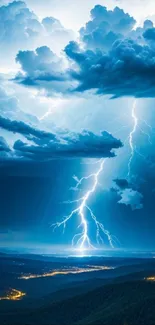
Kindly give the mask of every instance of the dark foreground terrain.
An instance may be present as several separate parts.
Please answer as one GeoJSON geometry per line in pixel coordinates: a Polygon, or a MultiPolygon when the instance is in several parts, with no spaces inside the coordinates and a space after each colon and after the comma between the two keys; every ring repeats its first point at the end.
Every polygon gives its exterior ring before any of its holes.
{"type": "Polygon", "coordinates": [[[0,262],[0,325],[71,325],[77,324],[85,325],[89,324],[94,325],[155,325],[155,259],[121,258],[83,258],[78,259],[72,258],[65,259],[34,256],[15,256],[1,255],[0,262]],[[20,292],[20,297],[10,291],[14,288],[20,292]]]}

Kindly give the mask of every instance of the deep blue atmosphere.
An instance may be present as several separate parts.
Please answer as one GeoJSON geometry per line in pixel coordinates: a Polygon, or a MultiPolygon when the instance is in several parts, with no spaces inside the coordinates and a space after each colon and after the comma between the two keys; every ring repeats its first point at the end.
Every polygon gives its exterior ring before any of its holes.
{"type": "Polygon", "coordinates": [[[142,25],[136,27],[136,20],[128,13],[117,7],[111,10],[98,4],[91,9],[89,21],[80,28],[78,37],[76,30],[65,29],[58,19],[51,17],[43,17],[42,22],[27,4],[19,1],[6,4],[0,7],[2,19],[1,62],[5,61],[9,44],[11,47],[10,56],[1,69],[1,114],[0,118],[1,136],[1,165],[0,169],[1,185],[0,205],[1,211],[1,246],[38,245],[70,245],[74,237],[75,247],[84,249],[92,247],[153,250],[155,225],[154,218],[154,118],[154,27],[152,19],[146,19],[142,25]],[[62,48],[58,50],[54,41],[50,44],[52,38],[57,37],[57,33],[62,41],[62,48]],[[19,30],[20,25],[24,28],[19,30]]]}
{"type": "Polygon", "coordinates": [[[0,325],[155,325],[155,142],[155,0],[0,0],[0,325]]]}
{"type": "MultiPolygon", "coordinates": [[[[125,2],[95,3],[84,5],[81,16],[69,18],[71,14],[62,15],[64,4],[50,0],[43,10],[42,2],[27,1],[1,2],[0,13],[2,29],[0,42],[1,52],[0,127],[1,131],[0,144],[0,204],[1,216],[0,220],[1,248],[19,249],[39,247],[54,250],[74,248],[81,251],[101,249],[140,251],[153,251],[155,242],[154,235],[155,228],[154,209],[155,187],[154,158],[155,126],[154,118],[155,50],[154,43],[155,37],[154,16],[150,17],[152,2],[148,5],[146,18],[142,15],[140,2],[136,2],[134,16],[132,6],[125,2]],[[47,17],[47,7],[51,13],[47,17]]],[[[72,9],[76,8],[76,2],[72,9]]]]}
{"type": "Polygon", "coordinates": [[[155,191],[155,158],[154,154],[155,134],[154,105],[155,89],[155,36],[154,17],[152,13],[152,1],[147,2],[145,18],[142,1],[136,1],[134,9],[126,0],[95,3],[93,0],[85,3],[82,7],[82,15],[77,9],[77,2],[73,1],[69,11],[64,11],[69,1],[60,1],[48,0],[44,7],[42,1],[1,1],[0,12],[1,21],[0,52],[1,65],[0,74],[0,133],[0,206],[1,216],[0,220],[1,248],[19,249],[39,247],[54,250],[73,248],[81,251],[98,249],[107,250],[153,251],[155,243],[154,233],[155,229],[154,207],[155,191]]]}

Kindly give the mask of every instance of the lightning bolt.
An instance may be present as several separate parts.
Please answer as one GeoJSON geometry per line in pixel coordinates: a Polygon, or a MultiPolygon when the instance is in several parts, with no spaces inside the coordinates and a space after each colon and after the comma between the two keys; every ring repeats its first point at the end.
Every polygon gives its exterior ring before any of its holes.
{"type": "MultiPolygon", "coordinates": [[[[62,219],[63,220],[52,225],[54,231],[57,228],[63,227],[63,232],[64,232],[68,223],[74,216],[78,216],[80,219],[78,227],[81,230],[75,234],[72,240],[72,245],[78,248],[78,250],[83,251],[87,249],[95,249],[89,236],[89,232],[88,221],[86,215],[86,210],[89,214],[89,218],[94,222],[96,229],[96,239],[97,245],[104,244],[104,238],[106,237],[108,241],[111,248],[114,248],[115,244],[119,242],[117,238],[111,234],[97,218],[94,214],[92,210],[89,205],[89,201],[91,197],[95,192],[99,184],[99,180],[100,176],[103,171],[106,159],[99,159],[101,160],[96,160],[95,164],[99,164],[99,168],[98,168],[96,173],[89,174],[88,176],[85,176],[80,179],[74,175],[73,177],[74,181],[75,179],[76,185],[70,189],[77,191],[79,190],[81,185],[86,181],[92,179],[93,183],[91,187],[86,191],[85,195],[73,201],[68,201],[64,203],[77,203],[77,207],[71,211],[71,213],[62,219]]],[[[140,127],[139,123],[140,119],[152,132],[152,127],[144,120],[138,118],[136,112],[136,101],[134,101],[132,108],[131,114],[133,121],[133,127],[127,139],[127,142],[129,139],[129,145],[131,149],[131,153],[130,158],[128,164],[128,173],[127,175],[130,180],[131,176],[131,171],[132,163],[135,153],[139,155],[141,158],[146,159],[141,152],[138,151],[136,146],[134,143],[134,136],[138,128],[143,135],[147,136],[149,143],[152,144],[150,134],[146,132],[140,127]]],[[[122,129],[129,126],[123,126],[117,131],[115,133],[119,132],[122,129]]]]}
{"type": "MultiPolygon", "coordinates": [[[[137,102],[135,100],[132,107],[131,117],[132,116],[134,124],[133,123],[133,128],[129,135],[129,143],[131,150],[131,154],[128,165],[128,172],[127,176],[130,180],[131,176],[131,167],[134,156],[135,152],[136,153],[142,158],[146,160],[145,156],[137,150],[137,148],[134,144],[133,139],[135,132],[136,134],[137,129],[139,129],[143,135],[147,136],[149,143],[152,145],[151,137],[149,133],[145,132],[139,125],[139,120],[136,113],[136,106],[137,102]]],[[[151,131],[153,130],[151,126],[144,120],[140,119],[151,131]]]]}
{"type": "Polygon", "coordinates": [[[57,228],[61,227],[65,230],[67,223],[72,219],[74,215],[78,215],[80,218],[80,222],[78,227],[82,230],[74,236],[72,240],[72,245],[77,247],[79,251],[83,251],[86,249],[95,249],[95,248],[90,239],[89,234],[88,223],[87,219],[85,215],[85,211],[89,212],[89,215],[94,223],[95,223],[96,231],[96,240],[98,245],[104,243],[103,237],[104,239],[105,235],[112,249],[113,247],[114,249],[114,244],[117,240],[117,238],[116,237],[111,235],[109,231],[105,229],[104,225],[100,222],[98,220],[91,209],[88,204],[91,197],[96,190],[99,183],[99,181],[98,180],[103,170],[105,162],[105,159],[100,159],[100,160],[96,162],[99,163],[99,167],[96,173],[91,174],[86,177],[79,179],[75,176],[73,177],[74,179],[77,183],[74,189],[78,190],[80,186],[83,182],[85,180],[93,179],[93,183],[92,185],[85,194],[84,196],[74,201],[69,201],[68,203],[78,202],[78,207],[71,211],[71,213],[67,216],[63,218],[63,220],[52,225],[54,230],[57,228]]]}
{"type": "Polygon", "coordinates": [[[132,108],[132,113],[131,115],[133,119],[134,123],[133,128],[129,135],[129,143],[131,150],[131,154],[128,165],[128,178],[130,178],[131,170],[132,161],[134,157],[134,151],[133,136],[135,133],[137,129],[138,121],[138,120],[135,113],[136,103],[136,102],[135,100],[132,108]]]}

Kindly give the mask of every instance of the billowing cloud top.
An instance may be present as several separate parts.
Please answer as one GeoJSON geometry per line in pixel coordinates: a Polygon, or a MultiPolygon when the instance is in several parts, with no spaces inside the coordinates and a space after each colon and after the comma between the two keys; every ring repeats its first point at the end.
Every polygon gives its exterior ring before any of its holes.
{"type": "Polygon", "coordinates": [[[117,7],[113,11],[111,10],[108,11],[106,8],[100,5],[96,5],[91,11],[91,20],[87,23],[85,27],[80,30],[81,39],[88,48],[96,50],[97,47],[104,50],[108,50],[117,39],[121,39],[130,33],[136,22],[129,14],[124,13],[124,11],[117,7]]]}
{"type": "Polygon", "coordinates": [[[113,10],[107,10],[104,6],[97,5],[91,12],[91,20],[80,31],[80,42],[71,41],[65,48],[64,51],[67,57],[69,66],[62,75],[58,65],[58,69],[60,73],[55,74],[60,77],[55,88],[55,78],[53,81],[53,73],[50,68],[47,70],[46,62],[42,62],[42,72],[40,72],[40,67],[35,64],[29,72],[23,64],[23,55],[25,56],[25,60],[29,61],[30,55],[36,55],[28,52],[18,53],[17,60],[21,65],[23,72],[18,81],[27,85],[30,79],[29,86],[41,87],[50,91],[68,92],[69,95],[75,92],[83,92],[89,90],[94,90],[101,94],[107,94],[113,97],[131,96],[138,97],[155,97],[155,48],[154,44],[155,34],[155,29],[151,21],[146,20],[142,28],[133,29],[136,23],[133,17],[117,7],[113,10]],[[66,79],[72,81],[72,87],[61,87],[66,79]],[[33,78],[37,67],[39,72],[35,79],[33,78]]]}
{"type": "Polygon", "coordinates": [[[45,46],[41,46],[43,47],[38,48],[34,51],[20,51],[16,58],[16,62],[20,63],[23,71],[24,71],[24,77],[20,73],[16,76],[16,80],[22,83],[27,86],[34,86],[40,88],[45,87],[48,92],[52,92],[52,90],[56,92],[65,92],[69,86],[68,82],[69,80],[68,74],[64,72],[63,60],[61,59],[55,54],[51,51],[49,47],[45,46]],[[51,85],[52,83],[52,89],[50,85],[51,85]]]}
{"type": "Polygon", "coordinates": [[[24,1],[14,1],[6,5],[0,6],[0,19],[1,23],[0,36],[0,56],[1,62],[6,61],[9,65],[8,59],[12,58],[14,59],[18,51],[22,49],[34,49],[39,46],[43,45],[54,46],[56,50],[60,50],[59,42],[64,47],[73,36],[74,39],[74,33],[64,28],[59,21],[59,20],[53,17],[45,17],[42,21],[36,16],[34,12],[29,9],[24,1]]]}

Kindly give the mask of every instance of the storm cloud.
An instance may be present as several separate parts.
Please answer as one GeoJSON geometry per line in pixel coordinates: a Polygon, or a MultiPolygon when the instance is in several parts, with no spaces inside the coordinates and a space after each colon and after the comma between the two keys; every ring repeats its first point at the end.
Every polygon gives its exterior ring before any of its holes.
{"type": "Polygon", "coordinates": [[[122,190],[129,188],[130,186],[129,182],[125,179],[115,179],[114,181],[118,187],[122,190]]]}
{"type": "Polygon", "coordinates": [[[155,97],[155,59],[154,36],[154,30],[153,23],[149,20],[145,21],[143,27],[132,30],[136,22],[133,17],[117,7],[113,10],[108,11],[105,7],[97,5],[91,12],[91,20],[80,31],[80,42],[71,41],[64,49],[68,62],[68,67],[61,69],[57,61],[54,71],[51,72],[52,66],[46,64],[46,58],[42,60],[42,67],[40,72],[40,67],[36,71],[36,59],[33,66],[30,61],[30,56],[36,55],[31,52],[17,54],[17,60],[21,65],[23,73],[19,79],[17,78],[22,84],[45,89],[57,92],[62,92],[70,94],[77,93],[81,93],[91,90],[99,94],[109,95],[113,98],[128,96],[133,96],[136,98],[151,97],[155,97]],[[32,70],[28,70],[24,63],[23,54],[25,58],[30,64],[32,70]],[[66,80],[68,81],[67,86],[63,87],[66,80]]]}
{"type": "Polygon", "coordinates": [[[24,136],[29,139],[33,137],[33,139],[39,139],[43,141],[49,141],[55,139],[56,136],[53,134],[48,132],[42,131],[39,130],[26,123],[21,121],[11,120],[9,118],[5,118],[1,116],[0,117],[0,128],[11,132],[20,134],[24,136]]]}
{"type": "Polygon", "coordinates": [[[114,181],[117,187],[116,189],[115,189],[121,199],[117,200],[119,204],[123,204],[127,206],[130,206],[132,210],[136,210],[141,209],[143,208],[142,199],[143,201],[143,196],[140,192],[136,190],[136,188],[135,184],[133,184],[129,183],[127,179],[115,179],[114,181]]]}
{"type": "Polygon", "coordinates": [[[143,197],[143,195],[137,191],[132,190],[134,189],[128,188],[130,189],[126,189],[120,193],[121,197],[121,198],[118,202],[119,204],[123,204],[129,206],[127,205],[131,206],[132,211],[133,210],[142,209],[143,207],[142,201],[143,197]]]}
{"type": "Polygon", "coordinates": [[[1,117],[0,120],[0,126],[1,128],[10,132],[17,133],[23,136],[32,143],[24,142],[20,140],[17,140],[14,145],[14,149],[16,156],[28,158],[41,161],[44,160],[48,160],[58,158],[81,158],[86,157],[90,158],[107,157],[114,157],[115,155],[114,149],[122,147],[121,141],[115,138],[110,134],[104,131],[99,134],[95,134],[87,130],[84,130],[80,133],[71,132],[66,130],[62,130],[61,133],[56,134],[40,130],[39,129],[20,121],[14,121],[1,117]]]}

